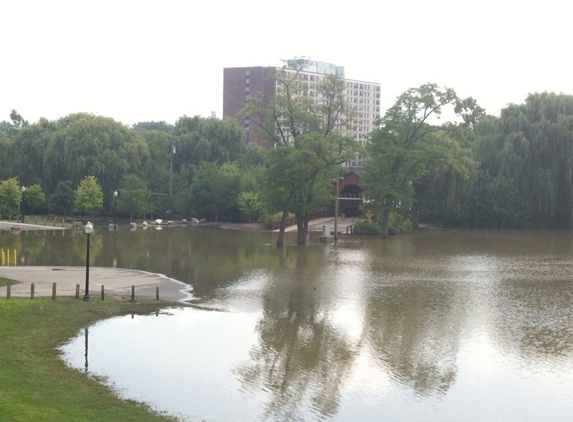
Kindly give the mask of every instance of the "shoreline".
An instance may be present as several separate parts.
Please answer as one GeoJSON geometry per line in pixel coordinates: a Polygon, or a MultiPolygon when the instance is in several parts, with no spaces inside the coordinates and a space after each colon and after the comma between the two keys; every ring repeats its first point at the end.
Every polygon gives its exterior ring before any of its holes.
{"type": "MultiPolygon", "coordinates": [[[[103,285],[105,289],[105,297],[116,297],[124,299],[131,299],[131,290],[133,285],[135,290],[135,298],[150,299],[156,299],[156,288],[159,288],[159,296],[161,300],[169,301],[184,304],[193,299],[192,286],[170,278],[164,275],[137,270],[103,267],[90,267],[90,295],[93,300],[101,300],[101,290],[103,285]]],[[[11,285],[11,297],[31,297],[31,284],[34,283],[34,297],[52,297],[53,283],[57,283],[56,297],[75,297],[76,291],[76,285],[80,285],[80,293],[83,298],[85,282],[85,266],[8,266],[0,268],[0,276],[20,283],[11,285]]],[[[7,286],[2,286],[0,290],[0,298],[7,298],[7,286]]]]}

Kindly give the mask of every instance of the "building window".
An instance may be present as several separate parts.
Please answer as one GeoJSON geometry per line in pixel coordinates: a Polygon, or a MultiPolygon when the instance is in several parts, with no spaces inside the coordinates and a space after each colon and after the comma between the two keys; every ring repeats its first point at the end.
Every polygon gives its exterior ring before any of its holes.
{"type": "Polygon", "coordinates": [[[246,73],[245,74],[246,78],[250,77],[250,70],[246,70],[246,73]]]}

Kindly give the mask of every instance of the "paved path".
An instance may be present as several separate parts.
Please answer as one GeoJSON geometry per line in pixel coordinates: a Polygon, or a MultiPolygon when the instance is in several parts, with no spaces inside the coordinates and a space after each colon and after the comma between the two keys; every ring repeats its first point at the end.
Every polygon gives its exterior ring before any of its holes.
{"type": "MultiPolygon", "coordinates": [[[[334,217],[326,217],[328,218],[323,218],[309,221],[309,231],[318,231],[322,232],[323,226],[327,226],[327,230],[334,231],[334,217]]],[[[353,225],[356,221],[360,221],[362,219],[348,218],[342,219],[340,216],[337,223],[338,233],[346,233],[346,227],[353,225]]],[[[297,231],[297,226],[296,224],[286,228],[285,232],[297,231]]],[[[277,232],[280,230],[276,229],[275,232],[277,232]]]]}
{"type": "MultiPolygon", "coordinates": [[[[101,286],[105,285],[105,295],[130,299],[132,286],[135,286],[135,298],[156,299],[156,287],[159,287],[160,299],[175,302],[182,302],[192,299],[191,286],[159,274],[133,270],[102,267],[90,267],[89,278],[91,300],[100,300],[101,294],[101,286]]],[[[80,285],[80,296],[83,297],[86,277],[86,267],[66,266],[16,266],[14,267],[0,267],[0,277],[22,282],[11,286],[11,297],[30,297],[31,289],[31,283],[35,283],[35,297],[51,297],[53,283],[57,282],[57,296],[75,296],[77,283],[80,285]]],[[[6,298],[7,292],[7,287],[0,287],[0,298],[6,298]]]]}
{"type": "Polygon", "coordinates": [[[38,230],[66,230],[66,228],[55,226],[46,225],[26,224],[27,223],[14,222],[0,221],[0,231],[11,231],[19,227],[21,231],[38,230]]]}

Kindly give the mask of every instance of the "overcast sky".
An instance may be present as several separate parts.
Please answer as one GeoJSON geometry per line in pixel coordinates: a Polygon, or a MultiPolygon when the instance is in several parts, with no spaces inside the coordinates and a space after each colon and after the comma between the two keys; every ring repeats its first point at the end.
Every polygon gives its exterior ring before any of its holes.
{"type": "Polygon", "coordinates": [[[300,56],[345,66],[347,78],[381,83],[383,109],[392,105],[396,97],[408,88],[431,82],[453,88],[461,97],[472,96],[491,114],[496,114],[509,103],[522,103],[528,93],[548,91],[573,95],[572,21],[573,7],[563,0],[527,1],[484,0],[480,2],[411,0],[407,1],[356,0],[344,2],[316,0],[229,0],[189,1],[107,0],[92,1],[72,0],[0,0],[0,42],[2,46],[0,65],[0,120],[9,120],[10,109],[16,109],[30,123],[42,118],[55,119],[71,113],[86,112],[110,117],[129,125],[141,121],[165,121],[172,124],[181,116],[222,114],[223,68],[239,66],[279,66],[282,59],[300,56]]]}

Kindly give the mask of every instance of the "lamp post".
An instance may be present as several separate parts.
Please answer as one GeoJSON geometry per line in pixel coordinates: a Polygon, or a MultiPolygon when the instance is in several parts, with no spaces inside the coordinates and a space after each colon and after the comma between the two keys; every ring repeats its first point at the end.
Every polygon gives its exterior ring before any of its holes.
{"type": "Polygon", "coordinates": [[[86,274],[85,289],[85,293],[83,299],[85,301],[90,301],[89,288],[89,272],[90,250],[90,236],[93,231],[93,227],[92,223],[88,221],[86,225],[84,226],[84,230],[87,236],[86,259],[86,274]]]}
{"type": "Polygon", "coordinates": [[[172,147],[170,161],[170,169],[169,190],[169,208],[166,213],[166,219],[169,220],[172,204],[172,195],[173,173],[173,160],[176,153],[176,148],[175,144],[172,144],[172,147]]]}
{"type": "Polygon", "coordinates": [[[336,181],[336,189],[335,210],[334,231],[334,242],[336,243],[338,239],[338,223],[339,203],[339,182],[344,179],[343,177],[339,177],[336,181]]]}
{"type": "Polygon", "coordinates": [[[116,202],[118,194],[118,192],[116,189],[113,194],[114,198],[114,230],[118,229],[117,228],[117,211],[116,202]]]}
{"type": "Polygon", "coordinates": [[[21,221],[24,222],[24,219],[21,213],[21,205],[20,205],[23,200],[24,192],[26,191],[26,187],[24,186],[21,187],[22,196],[22,200],[20,201],[19,208],[19,212],[21,221]]]}

